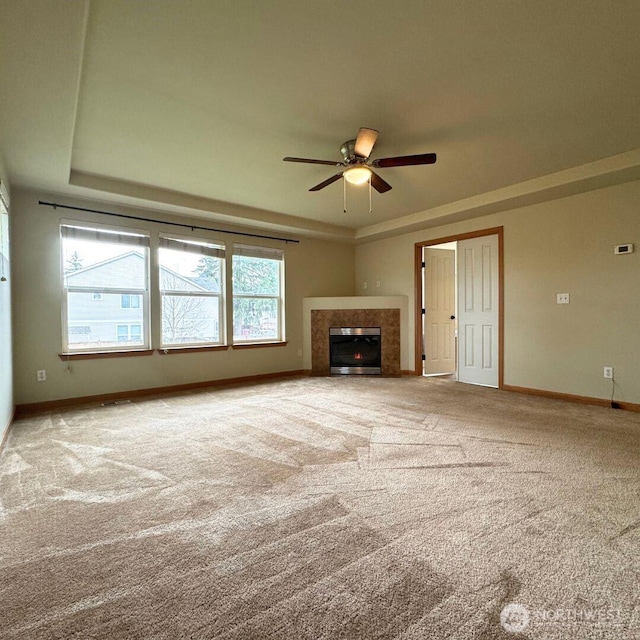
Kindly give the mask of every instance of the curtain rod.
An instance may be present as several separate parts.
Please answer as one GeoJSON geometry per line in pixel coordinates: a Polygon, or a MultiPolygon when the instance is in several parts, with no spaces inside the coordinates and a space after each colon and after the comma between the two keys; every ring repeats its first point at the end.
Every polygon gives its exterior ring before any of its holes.
{"type": "Polygon", "coordinates": [[[167,225],[187,228],[192,230],[202,230],[262,239],[266,239],[280,241],[287,243],[299,243],[300,241],[296,239],[284,238],[244,232],[237,232],[195,225],[158,220],[154,219],[92,209],[42,201],[39,201],[39,205],[51,206],[55,209],[60,208],[78,211],[94,213],[128,219],[167,225]]]}

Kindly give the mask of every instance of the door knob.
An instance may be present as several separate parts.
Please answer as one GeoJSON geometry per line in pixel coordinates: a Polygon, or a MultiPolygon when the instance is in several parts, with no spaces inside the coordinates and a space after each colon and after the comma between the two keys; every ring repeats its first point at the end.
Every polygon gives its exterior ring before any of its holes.
{"type": "Polygon", "coordinates": [[[451,315],[450,318],[451,320],[455,320],[455,315],[451,315]]]}

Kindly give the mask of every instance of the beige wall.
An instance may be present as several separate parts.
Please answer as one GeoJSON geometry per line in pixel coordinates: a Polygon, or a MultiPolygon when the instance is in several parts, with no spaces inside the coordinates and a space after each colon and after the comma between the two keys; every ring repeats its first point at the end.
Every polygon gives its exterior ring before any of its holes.
{"type": "MultiPolygon", "coordinates": [[[[414,300],[413,251],[415,242],[502,225],[505,230],[505,384],[608,399],[612,385],[602,377],[602,366],[615,367],[617,400],[640,403],[640,369],[638,328],[640,324],[640,182],[634,182],[468,221],[425,230],[356,246],[354,267],[353,246],[302,239],[300,244],[286,246],[287,284],[287,347],[233,351],[72,362],[72,373],[65,373],[65,364],[57,357],[61,347],[61,326],[58,224],[61,218],[114,222],[101,216],[74,214],[37,205],[38,199],[55,199],[46,194],[17,190],[12,194],[12,249],[14,300],[14,374],[15,400],[18,404],[304,368],[298,350],[303,348],[302,301],[305,297],[343,296],[371,294],[373,285],[378,296],[403,295],[409,298],[408,339],[403,345],[402,362],[414,361],[414,300]],[[637,251],[627,256],[613,256],[614,244],[633,242],[637,251]],[[571,293],[570,305],[556,305],[556,293],[571,293]],[[47,369],[47,382],[35,382],[37,369],[47,369]]],[[[0,402],[0,417],[11,415],[10,378],[3,366],[0,402]]],[[[114,210],[103,203],[65,199],[68,204],[114,210]]],[[[163,227],[148,225],[153,233],[163,227]]],[[[1,347],[4,361],[8,346],[1,347]]]]}
{"type": "MultiPolygon", "coordinates": [[[[5,275],[8,281],[0,282],[0,442],[2,442],[5,431],[11,420],[13,413],[13,396],[12,345],[11,308],[11,288],[12,280],[10,272],[10,265],[5,265],[5,275]]],[[[0,153],[0,179],[9,187],[8,178],[1,152],[0,153]]],[[[6,244],[9,238],[4,238],[6,244]]],[[[8,260],[11,256],[5,256],[8,260]]]]}
{"type": "Polygon", "coordinates": [[[603,379],[603,366],[615,367],[616,399],[640,404],[640,181],[624,184],[468,221],[425,230],[361,245],[356,248],[356,291],[363,295],[363,282],[380,282],[379,295],[409,295],[409,357],[414,358],[414,246],[415,242],[504,225],[505,259],[505,363],[504,384],[607,399],[611,396],[611,381],[603,379]],[[636,251],[632,255],[614,256],[613,246],[621,243],[634,243],[636,251]],[[556,305],[556,293],[570,293],[570,305],[556,305]]]}
{"type": "MultiPolygon", "coordinates": [[[[284,248],[286,271],[286,347],[263,348],[171,355],[72,361],[70,374],[64,371],[68,365],[57,357],[61,350],[61,302],[59,224],[61,219],[85,220],[148,229],[152,232],[152,243],[159,230],[167,231],[166,226],[117,219],[104,216],[75,212],[38,205],[38,199],[57,201],[55,196],[29,191],[13,190],[13,231],[15,351],[15,383],[16,403],[20,404],[107,393],[302,369],[304,358],[297,353],[303,348],[302,327],[302,300],[310,296],[346,296],[354,294],[354,253],[351,245],[301,238],[298,245],[256,240],[251,242],[284,248]],[[47,370],[47,381],[36,382],[36,372],[39,368],[47,370]]],[[[100,202],[64,198],[64,204],[114,211],[114,207],[100,202]]],[[[248,243],[250,239],[231,235],[202,232],[202,237],[248,243]]],[[[119,206],[116,211],[146,217],[159,217],[152,212],[126,209],[119,206]]],[[[152,315],[152,324],[157,325],[159,318],[152,315]]],[[[194,224],[210,226],[198,219],[194,224]]],[[[178,222],[185,222],[185,218],[174,218],[178,222]]]]}

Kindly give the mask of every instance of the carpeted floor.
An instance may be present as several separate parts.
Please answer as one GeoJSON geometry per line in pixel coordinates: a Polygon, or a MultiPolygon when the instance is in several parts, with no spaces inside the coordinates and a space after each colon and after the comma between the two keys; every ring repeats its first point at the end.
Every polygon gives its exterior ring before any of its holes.
{"type": "Polygon", "coordinates": [[[0,462],[0,637],[8,639],[186,639],[263,640],[397,639],[640,639],[640,415],[469,386],[442,379],[340,377],[305,378],[146,399],[116,406],[90,406],[22,419],[14,424],[0,462]]]}

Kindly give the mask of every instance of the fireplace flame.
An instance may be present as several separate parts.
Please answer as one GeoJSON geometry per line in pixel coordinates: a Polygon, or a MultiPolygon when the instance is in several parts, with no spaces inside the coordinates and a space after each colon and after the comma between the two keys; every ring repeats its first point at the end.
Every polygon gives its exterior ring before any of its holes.
{"type": "Polygon", "coordinates": [[[354,354],[354,359],[359,360],[361,360],[363,358],[362,354],[358,352],[354,354]]]}

